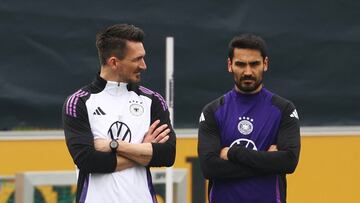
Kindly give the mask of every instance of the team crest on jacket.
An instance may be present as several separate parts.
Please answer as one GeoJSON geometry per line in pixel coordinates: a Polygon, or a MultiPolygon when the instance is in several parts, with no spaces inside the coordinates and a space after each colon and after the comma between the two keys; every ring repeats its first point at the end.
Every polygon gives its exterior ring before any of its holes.
{"type": "Polygon", "coordinates": [[[250,135],[248,134],[252,133],[253,129],[253,125],[252,123],[253,121],[254,120],[248,117],[239,117],[238,129],[241,134],[246,135],[250,135]]]}
{"type": "Polygon", "coordinates": [[[128,102],[131,103],[130,108],[130,113],[135,116],[139,116],[143,114],[144,112],[144,107],[142,106],[142,102],[137,101],[133,100],[128,102]]]}

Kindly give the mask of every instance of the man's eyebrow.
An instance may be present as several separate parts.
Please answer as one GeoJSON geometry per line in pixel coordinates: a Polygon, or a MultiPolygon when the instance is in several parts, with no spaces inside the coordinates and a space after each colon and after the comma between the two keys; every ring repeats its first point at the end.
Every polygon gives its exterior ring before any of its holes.
{"type": "Polygon", "coordinates": [[[235,61],[235,64],[247,64],[247,62],[241,61],[235,61]]]}
{"type": "Polygon", "coordinates": [[[248,63],[251,65],[255,65],[260,63],[262,61],[257,60],[256,61],[252,61],[248,63]]]}
{"type": "Polygon", "coordinates": [[[133,58],[132,60],[137,60],[141,59],[145,57],[145,53],[144,55],[141,55],[133,58]]]}
{"type": "Polygon", "coordinates": [[[236,60],[237,61],[233,61],[237,64],[248,64],[253,65],[257,64],[261,62],[260,60],[249,61],[248,63],[248,61],[244,61],[236,60]]]}

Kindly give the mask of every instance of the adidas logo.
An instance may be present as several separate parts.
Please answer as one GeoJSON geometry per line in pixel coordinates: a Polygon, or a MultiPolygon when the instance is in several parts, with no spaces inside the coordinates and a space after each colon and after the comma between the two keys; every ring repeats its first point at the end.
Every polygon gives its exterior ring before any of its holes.
{"type": "Polygon", "coordinates": [[[106,115],[106,114],[100,107],[96,107],[98,108],[93,112],[93,115],[106,115]]]}
{"type": "Polygon", "coordinates": [[[290,117],[293,117],[299,119],[298,112],[297,114],[296,108],[290,115],[290,117]]]}
{"type": "Polygon", "coordinates": [[[205,118],[203,113],[201,113],[199,120],[199,122],[205,121],[205,118]]]}

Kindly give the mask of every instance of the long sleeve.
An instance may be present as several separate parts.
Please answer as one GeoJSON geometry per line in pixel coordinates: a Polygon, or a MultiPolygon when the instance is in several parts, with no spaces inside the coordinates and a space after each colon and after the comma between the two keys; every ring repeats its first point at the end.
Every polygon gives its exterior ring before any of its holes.
{"type": "Polygon", "coordinates": [[[72,157],[74,162],[81,171],[89,173],[109,173],[114,171],[116,167],[116,157],[115,153],[109,153],[96,151],[94,147],[94,139],[90,127],[87,110],[85,104],[84,97],[79,96],[74,94],[67,99],[64,104],[63,109],[63,121],[66,143],[69,151],[72,157]]]}
{"type": "Polygon", "coordinates": [[[160,120],[160,125],[167,124],[169,129],[170,129],[169,138],[165,143],[152,143],[153,151],[152,158],[148,166],[152,167],[171,166],[174,164],[176,152],[176,135],[171,124],[168,108],[164,100],[160,94],[154,92],[153,96],[151,110],[151,123],[158,119],[160,120]]]}

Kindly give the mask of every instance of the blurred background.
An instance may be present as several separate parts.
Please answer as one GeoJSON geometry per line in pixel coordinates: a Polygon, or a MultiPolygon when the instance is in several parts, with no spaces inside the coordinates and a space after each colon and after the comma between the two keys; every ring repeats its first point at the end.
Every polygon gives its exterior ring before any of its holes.
{"type": "MultiPolygon", "coordinates": [[[[265,75],[265,87],[292,101],[296,106],[301,120],[303,149],[297,172],[289,177],[289,202],[360,202],[360,198],[354,195],[360,187],[360,151],[359,127],[360,121],[360,79],[359,57],[360,53],[360,2],[352,0],[287,1],[283,0],[263,1],[254,0],[220,1],[211,0],[187,1],[125,1],[121,0],[91,1],[0,0],[0,121],[0,199],[0,203],[14,201],[15,175],[20,172],[31,171],[72,170],[74,167],[63,141],[61,114],[62,105],[66,97],[93,80],[100,68],[95,45],[95,33],[111,24],[122,23],[134,24],[146,32],[145,42],[147,70],[143,75],[142,85],[165,95],[165,38],[173,35],[175,42],[175,88],[174,121],[179,137],[178,148],[185,150],[178,153],[175,167],[187,169],[186,202],[205,202],[205,183],[198,169],[196,150],[196,131],[199,115],[204,105],[233,88],[232,76],[226,72],[227,48],[228,42],[237,34],[249,32],[262,36],[267,43],[270,60],[269,70],[265,75]],[[200,184],[200,192],[191,185],[200,184]],[[194,173],[198,173],[199,179],[193,180],[194,173]]],[[[74,186],[59,190],[56,186],[40,186],[35,193],[38,202],[71,202],[74,191],[74,186]],[[65,194],[67,200],[61,200],[60,194],[65,194]]]]}
{"type": "Polygon", "coordinates": [[[270,68],[266,75],[265,85],[268,89],[293,101],[297,107],[303,125],[358,125],[360,106],[356,104],[360,98],[359,64],[360,46],[360,16],[358,12],[360,1],[335,1],[321,0],[313,2],[303,1],[190,1],[153,2],[140,0],[135,2],[121,1],[37,1],[2,0],[0,4],[0,42],[2,46],[0,53],[0,106],[1,110],[0,129],[7,130],[30,127],[35,128],[61,128],[61,107],[66,97],[92,80],[99,69],[99,65],[95,43],[95,35],[99,30],[116,23],[127,23],[139,26],[146,32],[145,46],[147,53],[146,60],[148,69],[143,78],[143,85],[164,94],[165,80],[165,36],[173,36],[175,40],[175,127],[196,127],[200,111],[205,104],[223,94],[233,87],[232,77],[226,72],[227,46],[232,37],[239,33],[250,32],[260,35],[267,41],[270,58],[270,68]]]}

